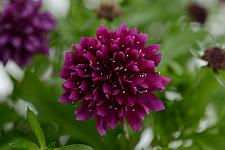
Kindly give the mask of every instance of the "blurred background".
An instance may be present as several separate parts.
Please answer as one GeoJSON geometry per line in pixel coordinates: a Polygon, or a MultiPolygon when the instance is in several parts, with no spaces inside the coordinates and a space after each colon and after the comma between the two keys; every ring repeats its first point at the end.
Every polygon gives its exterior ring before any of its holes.
{"type": "Polygon", "coordinates": [[[49,57],[45,56],[36,56],[33,60],[32,64],[25,69],[19,68],[14,62],[10,62],[5,66],[0,62],[0,150],[10,150],[9,143],[17,139],[23,138],[35,140],[26,120],[25,114],[27,106],[33,109],[38,116],[44,131],[48,145],[54,142],[57,147],[69,144],[80,143],[89,145],[98,150],[171,150],[175,149],[182,150],[225,150],[225,98],[224,85],[225,74],[223,70],[216,73],[210,68],[205,67],[208,63],[200,58],[207,48],[216,47],[224,48],[225,44],[225,1],[220,0],[115,0],[111,6],[104,7],[102,4],[108,0],[43,0],[43,9],[52,12],[58,21],[57,27],[52,34],[49,43],[51,50],[49,57]],[[172,82],[167,88],[165,93],[157,93],[166,105],[166,110],[156,113],[152,112],[147,116],[143,123],[143,128],[142,132],[134,132],[128,127],[125,131],[120,125],[114,130],[110,129],[104,137],[99,136],[95,128],[95,122],[91,120],[83,122],[76,122],[74,115],[74,108],[70,105],[62,105],[58,103],[58,98],[64,92],[60,85],[64,82],[57,76],[63,63],[63,52],[66,50],[71,50],[71,44],[79,42],[80,37],[87,36],[95,36],[95,31],[101,23],[112,29],[117,28],[124,21],[128,27],[137,27],[140,32],[148,33],[150,39],[148,44],[157,43],[161,44],[162,61],[160,66],[157,68],[161,74],[172,78],[172,82]]]}

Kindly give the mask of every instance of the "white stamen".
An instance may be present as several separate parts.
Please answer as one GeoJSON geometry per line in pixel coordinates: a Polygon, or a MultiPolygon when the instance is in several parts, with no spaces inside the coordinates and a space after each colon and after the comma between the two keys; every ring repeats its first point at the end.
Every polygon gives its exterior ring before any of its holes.
{"type": "Polygon", "coordinates": [[[127,93],[125,92],[127,91],[122,91],[123,94],[127,93]]]}

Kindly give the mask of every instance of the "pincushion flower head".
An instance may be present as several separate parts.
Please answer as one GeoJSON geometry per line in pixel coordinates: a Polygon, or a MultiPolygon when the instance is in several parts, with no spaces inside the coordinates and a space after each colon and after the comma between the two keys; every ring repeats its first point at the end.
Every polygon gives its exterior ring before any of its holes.
{"type": "Polygon", "coordinates": [[[41,11],[42,0],[12,0],[5,4],[1,13],[0,11],[0,59],[5,65],[10,59],[15,61],[18,65],[22,67],[29,63],[31,59],[34,54],[48,54],[49,50],[48,45],[48,35],[53,29],[56,23],[53,17],[50,13],[41,11]]]}
{"type": "Polygon", "coordinates": [[[111,1],[103,1],[96,10],[97,16],[100,18],[105,19],[109,21],[113,21],[114,19],[118,17],[122,14],[122,10],[119,4],[113,1],[109,2],[111,1]]]}
{"type": "Polygon", "coordinates": [[[65,81],[63,85],[65,92],[60,99],[60,103],[72,103],[76,101],[81,100],[77,110],[75,112],[77,120],[83,121],[93,117],[96,122],[97,131],[103,136],[108,128],[115,128],[119,121],[123,126],[125,118],[134,130],[141,131],[141,124],[145,115],[151,111],[159,111],[164,109],[164,105],[153,93],[157,91],[164,91],[166,84],[170,82],[170,79],[166,77],[162,77],[159,73],[155,71],[155,67],[159,65],[161,57],[157,52],[161,45],[156,44],[149,46],[145,46],[148,39],[147,34],[138,33],[136,29],[128,29],[124,22],[117,30],[111,31],[102,25],[96,30],[96,37],[82,37],[79,44],[72,45],[74,50],[75,51],[65,52],[65,61],[60,75],[65,81]]]}
{"type": "Polygon", "coordinates": [[[207,9],[197,3],[191,3],[187,8],[188,13],[190,17],[191,17],[194,22],[199,22],[197,23],[204,24],[206,21],[208,16],[208,12],[207,9]]]}
{"type": "Polygon", "coordinates": [[[219,70],[224,70],[225,68],[225,53],[224,49],[223,49],[219,47],[213,47],[206,49],[203,56],[202,55],[202,59],[208,62],[208,65],[207,66],[212,69],[215,73],[218,73],[219,70]]]}

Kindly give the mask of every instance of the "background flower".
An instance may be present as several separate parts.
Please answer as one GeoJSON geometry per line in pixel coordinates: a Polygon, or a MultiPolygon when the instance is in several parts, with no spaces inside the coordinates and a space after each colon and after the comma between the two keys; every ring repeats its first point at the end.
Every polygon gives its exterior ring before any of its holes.
{"type": "Polygon", "coordinates": [[[4,5],[4,9],[0,14],[0,59],[5,65],[10,59],[16,62],[19,66],[23,67],[24,66],[31,61],[32,56],[35,54],[48,54],[49,50],[48,45],[48,35],[53,29],[56,23],[52,15],[47,12],[44,12],[40,10],[42,3],[40,0],[12,0],[4,5]]]}

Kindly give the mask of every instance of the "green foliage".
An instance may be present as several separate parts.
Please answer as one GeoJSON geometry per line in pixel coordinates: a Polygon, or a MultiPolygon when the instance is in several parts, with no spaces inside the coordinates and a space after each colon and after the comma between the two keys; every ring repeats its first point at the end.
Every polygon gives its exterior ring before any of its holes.
{"type": "Polygon", "coordinates": [[[78,144],[74,144],[73,145],[65,146],[60,148],[56,148],[53,150],[94,150],[90,147],[85,145],[78,144]]]}
{"type": "Polygon", "coordinates": [[[14,109],[10,108],[7,104],[3,103],[0,103],[0,114],[5,114],[1,116],[0,119],[0,128],[7,122],[14,120],[17,118],[16,111],[15,113],[14,109]]]}
{"type": "Polygon", "coordinates": [[[27,118],[30,126],[32,130],[32,131],[37,139],[40,147],[42,149],[44,149],[46,146],[44,134],[40,125],[37,118],[36,117],[33,111],[31,111],[28,107],[27,114],[27,118]]]}
{"type": "Polygon", "coordinates": [[[15,142],[10,144],[13,148],[18,149],[26,149],[35,150],[39,150],[39,147],[35,144],[30,141],[26,140],[18,140],[15,142]]]}
{"type": "Polygon", "coordinates": [[[27,119],[32,130],[32,131],[36,138],[40,146],[40,148],[34,143],[28,140],[20,139],[12,143],[10,143],[10,146],[16,149],[21,150],[19,149],[32,150],[73,150],[92,150],[92,148],[86,145],[76,144],[66,146],[58,148],[54,148],[51,144],[49,147],[46,147],[45,137],[43,131],[35,114],[35,113],[28,108],[27,109],[27,119]]]}

